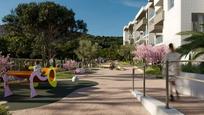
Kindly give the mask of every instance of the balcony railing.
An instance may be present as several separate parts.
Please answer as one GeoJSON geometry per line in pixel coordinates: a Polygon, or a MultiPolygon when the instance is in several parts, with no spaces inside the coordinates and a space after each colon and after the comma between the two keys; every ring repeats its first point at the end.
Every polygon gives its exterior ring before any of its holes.
{"type": "Polygon", "coordinates": [[[163,4],[163,0],[154,0],[154,6],[162,6],[163,4]]]}
{"type": "Polygon", "coordinates": [[[157,13],[156,14],[155,18],[154,19],[154,23],[157,24],[158,24],[164,20],[164,11],[162,10],[157,13]]]}
{"type": "Polygon", "coordinates": [[[138,31],[144,31],[145,30],[145,26],[147,23],[147,19],[145,17],[141,19],[136,25],[135,29],[138,31]]]}
{"type": "Polygon", "coordinates": [[[164,13],[162,9],[161,11],[157,12],[159,13],[156,13],[155,17],[151,20],[149,22],[149,26],[148,29],[149,27],[149,32],[157,33],[161,33],[163,29],[163,27],[164,13]]]}

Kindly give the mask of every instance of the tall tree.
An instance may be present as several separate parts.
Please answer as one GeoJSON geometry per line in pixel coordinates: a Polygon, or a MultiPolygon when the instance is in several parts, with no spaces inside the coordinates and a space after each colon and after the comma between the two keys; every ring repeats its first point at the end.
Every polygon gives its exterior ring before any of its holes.
{"type": "Polygon", "coordinates": [[[136,46],[130,44],[128,45],[121,45],[119,51],[118,49],[118,54],[119,54],[121,59],[125,61],[132,61],[133,57],[133,53],[132,53],[135,47],[136,46]]]}
{"type": "Polygon", "coordinates": [[[63,43],[73,38],[72,36],[80,35],[82,33],[86,33],[87,31],[87,27],[86,23],[82,20],[76,20],[74,16],[75,16],[75,13],[71,10],[65,7],[60,5],[53,2],[42,2],[40,3],[29,3],[19,4],[16,9],[11,12],[12,13],[8,15],[3,18],[3,21],[5,26],[6,32],[6,36],[13,41],[17,41],[21,42],[25,41],[32,50],[34,49],[33,53],[37,55],[38,53],[43,55],[42,56],[43,58],[48,59],[52,58],[56,56],[56,49],[55,47],[61,43],[63,43]]]}
{"type": "Polygon", "coordinates": [[[84,39],[80,40],[79,45],[79,47],[75,52],[78,57],[82,62],[82,63],[86,65],[87,64],[91,62],[94,58],[96,58],[97,51],[98,49],[98,44],[96,43],[93,44],[90,40],[85,39],[87,38],[82,38],[84,39]]]}

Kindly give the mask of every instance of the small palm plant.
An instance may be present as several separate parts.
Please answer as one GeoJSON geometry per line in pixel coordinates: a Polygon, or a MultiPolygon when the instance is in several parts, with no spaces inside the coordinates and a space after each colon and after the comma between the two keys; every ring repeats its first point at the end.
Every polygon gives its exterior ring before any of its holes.
{"type": "MultiPolygon", "coordinates": [[[[181,45],[177,50],[182,56],[189,56],[189,60],[194,60],[203,55],[204,55],[204,32],[199,32],[188,31],[179,33],[181,35],[186,35],[184,36],[188,35],[187,36],[184,40],[185,44],[181,45]]],[[[195,70],[196,70],[196,73],[202,73],[203,64],[204,64],[203,62],[198,65],[193,65],[192,62],[188,62],[187,65],[183,65],[182,70],[187,72],[191,72],[195,70]],[[202,72],[197,72],[198,70],[202,72]]]]}
{"type": "Polygon", "coordinates": [[[200,56],[204,54],[204,32],[200,32],[187,31],[185,32],[178,33],[181,35],[189,36],[183,40],[186,42],[186,43],[181,46],[176,50],[180,53],[181,53],[182,56],[186,55],[191,53],[191,59],[195,59],[200,56]]]}

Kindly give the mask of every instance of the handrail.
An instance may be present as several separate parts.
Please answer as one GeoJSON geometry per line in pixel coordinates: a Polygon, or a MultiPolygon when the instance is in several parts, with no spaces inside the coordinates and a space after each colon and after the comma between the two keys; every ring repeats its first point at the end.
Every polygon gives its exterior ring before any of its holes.
{"type": "Polygon", "coordinates": [[[196,79],[195,79],[191,77],[184,77],[180,76],[175,78],[181,79],[185,79],[193,81],[195,81],[199,82],[204,83],[204,80],[196,79]]]}
{"type": "MultiPolygon", "coordinates": [[[[184,62],[204,62],[204,60],[184,60],[172,61],[168,61],[167,59],[167,61],[157,64],[149,64],[145,63],[141,66],[137,66],[137,68],[135,66],[133,69],[134,72],[132,73],[133,75],[132,74],[133,78],[133,91],[134,89],[134,83],[135,85],[134,80],[134,76],[136,75],[135,73],[135,69],[139,68],[141,69],[142,68],[144,69],[144,73],[140,74],[136,74],[139,75],[143,75],[143,96],[147,95],[146,94],[146,83],[145,85],[146,77],[145,70],[147,66],[154,65],[158,65],[162,66],[161,65],[164,67],[165,65],[166,77],[166,81],[165,79],[166,83],[166,107],[168,110],[169,106],[169,77],[168,68],[169,70],[168,66],[170,63],[175,62],[181,63],[184,62]]],[[[204,83],[204,80],[192,78],[192,77],[189,78],[188,76],[188,78],[180,76],[178,77],[177,75],[176,78],[180,79],[184,79],[198,82],[203,83],[204,83]]]]}
{"type": "Polygon", "coordinates": [[[168,61],[171,62],[204,62],[204,60],[179,60],[177,61],[168,61]]]}

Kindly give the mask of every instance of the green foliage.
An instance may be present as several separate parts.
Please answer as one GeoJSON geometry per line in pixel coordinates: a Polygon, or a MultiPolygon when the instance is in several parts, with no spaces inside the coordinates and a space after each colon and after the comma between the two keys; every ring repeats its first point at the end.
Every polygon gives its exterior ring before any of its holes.
{"type": "Polygon", "coordinates": [[[137,66],[144,66],[144,64],[142,60],[134,60],[134,65],[137,66]]]}
{"type": "Polygon", "coordinates": [[[99,47],[97,43],[94,43],[94,44],[89,40],[86,38],[81,38],[81,40],[79,42],[79,48],[76,50],[75,51],[76,54],[81,61],[82,59],[82,63],[91,63],[89,62],[96,58],[97,54],[96,56],[99,47]]]}
{"type": "Polygon", "coordinates": [[[187,64],[183,64],[182,67],[182,71],[184,72],[197,73],[204,74],[204,64],[202,63],[198,65],[193,65],[189,63],[187,64]]]}
{"type": "MultiPolygon", "coordinates": [[[[98,44],[100,48],[98,50],[97,57],[102,57],[107,59],[116,60],[114,59],[121,60],[126,60],[122,58],[125,56],[121,56],[122,54],[120,56],[119,52],[120,53],[121,46],[123,42],[122,39],[122,37],[117,37],[111,36],[113,37],[107,36],[94,36],[88,35],[89,40],[93,42],[91,43],[98,43],[98,44]]],[[[127,58],[126,56],[125,58],[127,58]]]]}
{"type": "Polygon", "coordinates": [[[76,38],[82,34],[87,32],[87,27],[86,23],[82,20],[75,20],[75,13],[71,10],[65,7],[60,5],[53,2],[41,2],[39,3],[27,3],[19,4],[16,9],[15,9],[8,15],[3,18],[4,26],[6,33],[5,37],[9,42],[9,51],[13,56],[17,57],[21,57],[26,56],[24,57],[32,56],[30,57],[41,56],[45,59],[49,59],[56,56],[59,50],[58,47],[63,45],[73,38],[76,38]]]}
{"type": "Polygon", "coordinates": [[[121,45],[118,51],[118,53],[120,57],[121,60],[128,61],[132,61],[133,57],[133,53],[132,53],[135,48],[134,45],[121,45]]]}
{"type": "Polygon", "coordinates": [[[159,66],[157,66],[151,65],[153,66],[148,66],[146,69],[146,74],[157,75],[161,75],[161,71],[159,66]]]}
{"type": "Polygon", "coordinates": [[[8,41],[3,37],[0,36],[0,50],[4,55],[8,54],[8,48],[7,50],[8,45],[8,41]]]}
{"type": "Polygon", "coordinates": [[[197,32],[188,31],[179,33],[181,35],[187,38],[184,39],[185,42],[187,42],[176,50],[182,54],[182,55],[186,55],[190,53],[191,52],[195,53],[194,54],[193,60],[194,59],[198,57],[204,53],[204,33],[202,32],[197,32]]]}
{"type": "Polygon", "coordinates": [[[4,105],[0,105],[0,115],[11,115],[9,112],[8,107],[4,105]]]}
{"type": "Polygon", "coordinates": [[[103,48],[109,48],[115,46],[113,45],[118,46],[122,45],[123,42],[122,37],[116,37],[102,36],[90,36],[91,39],[89,39],[93,42],[99,43],[97,44],[103,48]]]}

